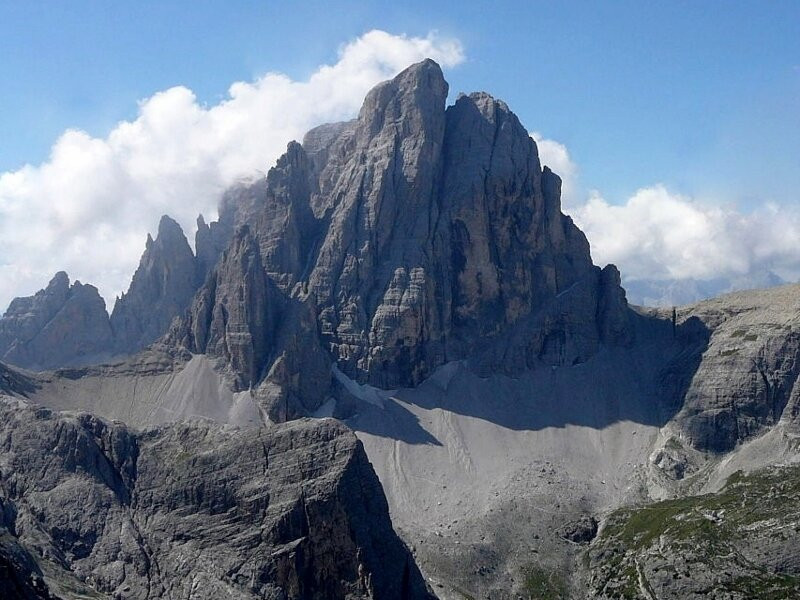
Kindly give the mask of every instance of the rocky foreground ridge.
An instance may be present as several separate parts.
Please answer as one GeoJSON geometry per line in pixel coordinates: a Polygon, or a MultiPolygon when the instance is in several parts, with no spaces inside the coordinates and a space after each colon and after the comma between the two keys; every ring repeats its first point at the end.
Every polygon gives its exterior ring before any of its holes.
{"type": "Polygon", "coordinates": [[[683,497],[642,506],[617,510],[608,516],[602,535],[587,553],[591,574],[589,586],[593,598],[669,598],[699,599],[711,597],[738,599],[763,598],[800,598],[800,554],[796,551],[800,537],[800,467],[795,465],[746,475],[737,472],[722,489],[710,494],[683,497]]]}
{"type": "MultiPolygon", "coordinates": [[[[535,144],[509,107],[485,93],[464,94],[446,108],[448,87],[437,64],[424,60],[370,91],[356,120],[318,127],[290,146],[265,178],[236,185],[222,197],[218,222],[199,220],[194,253],[177,225],[166,217],[147,247],[129,290],[111,312],[84,309],[93,289],[57,276],[46,291],[15,302],[0,323],[2,359],[29,367],[68,366],[52,372],[32,373],[0,366],[0,392],[54,410],[83,411],[145,429],[144,434],[88,416],[49,414],[8,402],[10,439],[42,422],[125,432],[143,452],[169,438],[165,470],[151,471],[153,488],[169,488],[187,472],[194,477],[184,518],[207,518],[205,488],[223,477],[236,491],[255,472],[226,455],[256,453],[263,438],[309,440],[301,461],[319,455],[334,461],[327,444],[354,443],[350,460],[362,450],[343,426],[320,418],[335,416],[356,432],[385,492],[393,523],[440,598],[585,597],[681,598],[695,592],[722,598],[772,597],[799,578],[792,543],[769,545],[763,540],[795,523],[730,520],[753,528],[754,533],[725,543],[725,552],[761,547],[741,588],[706,571],[741,566],[719,555],[692,587],[682,580],[690,560],[671,577],[661,563],[685,555],[685,537],[640,538],[637,528],[656,500],[688,499],[669,519],[698,523],[706,533],[703,493],[743,496],[764,486],[724,485],[738,471],[768,478],[777,464],[793,465],[800,456],[800,287],[738,293],[670,311],[629,307],[615,266],[593,266],[586,238],[560,210],[560,179],[540,162],[535,144]],[[94,340],[98,346],[59,345],[57,333],[69,325],[79,328],[69,340],[94,340]],[[220,470],[192,472],[209,454],[220,470]],[[618,545],[630,533],[640,544],[626,554],[618,545]],[[183,437],[192,439],[185,462],[176,463],[183,437]],[[239,428],[184,424],[199,417],[239,428]],[[128,358],[114,364],[94,365],[104,355],[128,358]],[[82,322],[105,334],[83,335],[82,322]]],[[[248,595],[272,582],[290,597],[304,597],[279,570],[255,577],[261,559],[246,562],[250,582],[218,574],[216,561],[188,573],[180,570],[185,533],[150,519],[151,558],[175,566],[153,586],[185,591],[192,577],[213,573],[198,586],[248,595]]],[[[105,574],[100,556],[73,559],[62,552],[64,567],[90,578],[73,582],[105,591],[120,589],[119,573],[105,574]]],[[[370,542],[338,535],[336,551],[348,558],[341,590],[364,590],[360,574],[370,542]]],[[[252,519],[249,487],[228,503],[236,540],[249,539],[242,519],[252,519]]],[[[224,557],[253,550],[218,537],[214,522],[194,542],[224,557]]],[[[259,480],[295,498],[316,481],[316,470],[291,480],[259,480]]],[[[369,501],[380,504],[369,519],[393,541],[379,486],[369,483],[369,501]]],[[[42,545],[9,529],[8,541],[36,558],[42,545]]],[[[359,501],[341,505],[345,521],[364,515],[359,501]]],[[[124,567],[130,590],[158,589],[131,574],[124,567]]],[[[0,550],[24,574],[27,554],[0,550]]],[[[791,494],[768,490],[794,512],[791,494]]],[[[72,517],[67,506],[54,510],[66,524],[72,517]]],[[[135,498],[138,482],[122,487],[135,498]]],[[[46,435],[35,443],[49,449],[46,435]]]]}
{"type": "Polygon", "coordinates": [[[356,436],[336,420],[299,421],[269,430],[240,431],[206,423],[182,424],[140,432],[84,414],[61,414],[8,399],[0,401],[0,576],[0,589],[7,586],[7,597],[114,598],[427,598],[425,587],[410,554],[393,531],[381,487],[356,436]]]}

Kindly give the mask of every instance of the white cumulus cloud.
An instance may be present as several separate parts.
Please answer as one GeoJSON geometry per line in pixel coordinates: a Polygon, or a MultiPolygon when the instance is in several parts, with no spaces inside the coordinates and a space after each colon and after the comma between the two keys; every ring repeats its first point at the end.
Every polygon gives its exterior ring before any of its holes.
{"type": "Polygon", "coordinates": [[[707,203],[671,192],[661,184],[640,189],[622,204],[613,205],[594,192],[587,202],[571,211],[573,218],[586,234],[592,246],[592,255],[597,264],[616,263],[628,280],[649,279],[660,280],[737,278],[771,271],[786,279],[796,279],[800,270],[800,213],[794,208],[766,205],[754,211],[745,213],[733,207],[707,203]]]}
{"type": "Polygon", "coordinates": [[[201,104],[190,89],[178,85],[140,101],[136,119],[119,123],[105,138],[95,138],[80,130],[67,130],[54,144],[47,162],[0,174],[0,314],[13,296],[29,294],[43,286],[56,270],[65,270],[74,278],[97,285],[108,302],[125,288],[143,249],[146,232],[155,230],[160,214],[171,214],[191,235],[198,212],[215,218],[217,201],[222,190],[243,175],[267,170],[292,139],[300,139],[308,129],[320,123],[353,118],[369,88],[428,56],[448,68],[464,60],[462,45],[456,40],[430,34],[425,38],[396,35],[374,30],[342,46],[335,64],[321,66],[305,81],[296,81],[281,73],[269,73],[251,82],[233,82],[225,99],[211,107],[201,104]]]}
{"type": "Polygon", "coordinates": [[[562,179],[562,205],[568,208],[580,199],[577,180],[578,176],[577,166],[573,161],[565,145],[557,141],[543,137],[539,132],[531,132],[531,136],[537,144],[540,161],[543,166],[547,166],[562,179]]]}
{"type": "Polygon", "coordinates": [[[609,202],[598,191],[586,192],[579,186],[578,169],[564,144],[534,132],[530,135],[537,143],[541,162],[563,178],[562,201],[564,211],[570,214],[589,240],[594,261],[598,264],[614,263],[619,267],[625,282],[692,282],[713,281],[721,289],[762,284],[774,274],[786,280],[796,280],[800,274],[800,212],[797,208],[768,204],[748,212],[676,193],[659,184],[644,187],[620,203],[609,202]]]}

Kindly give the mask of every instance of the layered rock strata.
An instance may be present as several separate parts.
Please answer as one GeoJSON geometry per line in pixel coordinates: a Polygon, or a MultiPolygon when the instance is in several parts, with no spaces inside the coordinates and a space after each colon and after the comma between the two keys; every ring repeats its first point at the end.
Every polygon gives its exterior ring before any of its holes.
{"type": "Polygon", "coordinates": [[[108,597],[145,599],[169,597],[292,598],[428,598],[428,593],[410,554],[393,531],[382,489],[355,435],[335,420],[299,421],[269,430],[241,430],[196,422],[140,432],[84,414],[61,414],[10,399],[0,401],[0,569],[8,568],[10,554],[15,561],[14,572],[33,575],[6,583],[61,595],[77,584],[108,597]]]}
{"type": "MultiPolygon", "coordinates": [[[[240,229],[181,324],[168,337],[169,341],[219,358],[242,387],[257,388],[268,380],[279,355],[286,365],[299,362],[278,346],[279,331],[297,331],[299,320],[287,317],[286,305],[302,305],[316,320],[305,329],[320,342],[306,344],[305,351],[315,359],[303,371],[288,372],[286,380],[309,377],[322,384],[331,363],[352,379],[385,388],[418,384],[439,366],[452,360],[471,359],[479,369],[512,373],[542,365],[566,365],[584,362],[603,344],[627,344],[631,339],[627,307],[615,267],[593,267],[586,238],[560,210],[560,179],[539,162],[536,145],[507,105],[483,93],[461,96],[453,106],[445,108],[448,87],[437,64],[428,60],[413,66],[369,92],[356,121],[323,126],[309,132],[302,145],[292,142],[264,181],[237,191],[238,204],[230,204],[225,222],[240,229]],[[237,256],[246,247],[249,258],[245,276],[237,256]],[[259,251],[258,264],[252,253],[255,244],[259,251]]],[[[314,410],[326,397],[324,384],[303,408],[314,410]]]]}

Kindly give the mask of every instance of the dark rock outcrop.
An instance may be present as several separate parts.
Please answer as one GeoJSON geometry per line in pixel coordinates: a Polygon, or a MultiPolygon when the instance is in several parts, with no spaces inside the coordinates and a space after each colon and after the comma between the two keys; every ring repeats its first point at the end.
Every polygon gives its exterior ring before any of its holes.
{"type": "Polygon", "coordinates": [[[0,321],[0,360],[30,369],[42,369],[87,364],[107,358],[110,354],[112,334],[104,302],[95,287],[77,281],[71,284],[66,273],[58,272],[46,288],[29,297],[14,299],[0,321]]]}
{"type": "Polygon", "coordinates": [[[196,353],[202,353],[216,357],[232,379],[236,389],[249,389],[258,385],[256,396],[269,417],[277,422],[311,414],[323,403],[330,385],[330,360],[319,344],[314,303],[309,300],[285,295],[265,270],[258,244],[247,225],[243,225],[237,231],[233,240],[197,295],[187,315],[170,330],[167,339],[196,353]]]}
{"type": "Polygon", "coordinates": [[[186,309],[199,286],[201,277],[195,257],[180,226],[166,215],[160,221],[156,240],[148,235],[145,252],[133,277],[128,291],[117,300],[110,318],[117,354],[130,354],[147,346],[165,333],[173,319],[186,309]]]}
{"type": "Polygon", "coordinates": [[[593,516],[584,516],[579,519],[563,526],[559,534],[562,538],[577,544],[585,544],[590,542],[596,537],[598,529],[598,522],[593,516]]]}
{"type": "Polygon", "coordinates": [[[238,230],[234,239],[196,297],[188,314],[180,327],[170,334],[194,353],[205,353],[222,358],[228,364],[238,387],[245,388],[260,380],[277,324],[277,315],[281,307],[282,299],[264,270],[258,246],[248,227],[244,226],[238,230]]]}
{"type": "Polygon", "coordinates": [[[36,380],[28,374],[22,373],[16,369],[0,363],[0,395],[21,396],[26,396],[36,390],[36,380]]]}
{"type": "Polygon", "coordinates": [[[65,415],[26,406],[16,400],[0,400],[0,498],[2,537],[32,559],[26,571],[39,573],[37,563],[48,566],[45,582],[56,591],[62,580],[74,578],[101,593],[121,598],[188,597],[201,590],[204,597],[267,598],[425,598],[429,595],[410,554],[392,529],[383,492],[359,441],[348,429],[334,420],[299,421],[269,430],[242,431],[203,423],[185,424],[137,433],[85,414],[65,415]]]}
{"type": "Polygon", "coordinates": [[[5,529],[3,514],[5,508],[0,499],[0,597],[5,599],[22,600],[58,600],[52,594],[44,580],[42,572],[34,559],[5,529]]]}

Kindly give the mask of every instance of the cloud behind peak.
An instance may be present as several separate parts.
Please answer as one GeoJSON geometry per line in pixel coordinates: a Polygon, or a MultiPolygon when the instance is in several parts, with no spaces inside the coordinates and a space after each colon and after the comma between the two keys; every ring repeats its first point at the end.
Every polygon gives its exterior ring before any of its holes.
{"type": "Polygon", "coordinates": [[[143,248],[147,232],[154,232],[161,214],[170,214],[191,234],[198,212],[213,218],[221,192],[243,175],[266,171],[292,139],[300,139],[307,130],[320,123],[353,118],[368,90],[414,62],[431,57],[445,67],[453,67],[465,59],[460,41],[432,33],[425,37],[412,37],[373,30],[341,46],[335,63],[318,67],[306,80],[295,80],[282,73],[270,72],[250,82],[234,82],[229,88],[227,97],[211,107],[199,103],[193,91],[183,86],[170,87],[139,102],[137,118],[118,123],[106,137],[94,137],[81,130],[67,130],[54,142],[47,161],[0,174],[0,313],[15,295],[27,295],[42,287],[56,271],[66,270],[71,277],[96,284],[108,303],[126,287],[143,248]]]}

